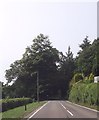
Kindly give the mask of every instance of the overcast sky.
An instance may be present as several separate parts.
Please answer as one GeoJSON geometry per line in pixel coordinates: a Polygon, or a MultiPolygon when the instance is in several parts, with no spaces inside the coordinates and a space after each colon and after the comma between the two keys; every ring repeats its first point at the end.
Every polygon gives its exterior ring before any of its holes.
{"type": "Polygon", "coordinates": [[[4,75],[5,75],[4,71],[9,68],[10,64],[17,60],[21,58],[23,53],[24,53],[26,47],[32,44],[32,40],[38,35],[41,33],[45,34],[43,35],[48,35],[53,46],[57,48],[58,50],[63,52],[63,53],[67,52],[68,46],[70,46],[72,51],[75,57],[76,55],[79,50],[79,44],[81,44],[84,38],[88,35],[91,42],[97,37],[97,2],[94,0],[87,2],[65,2],[65,0],[62,2],[33,2],[33,0],[1,0],[0,3],[0,56],[1,54],[0,62],[1,66],[0,71],[0,81],[5,81],[4,75]]]}

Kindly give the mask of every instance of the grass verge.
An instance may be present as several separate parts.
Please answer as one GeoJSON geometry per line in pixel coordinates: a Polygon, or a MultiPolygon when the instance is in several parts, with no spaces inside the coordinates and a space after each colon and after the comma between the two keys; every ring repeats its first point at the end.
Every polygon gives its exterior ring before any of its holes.
{"type": "MultiPolygon", "coordinates": [[[[81,102],[77,103],[73,102],[73,103],[86,107],[97,110],[99,111],[99,107],[95,105],[90,105],[87,103],[79,103],[81,102]]],[[[70,102],[71,102],[71,101],[70,100],[70,102]]]]}
{"type": "Polygon", "coordinates": [[[17,120],[21,118],[25,118],[23,117],[29,114],[29,113],[41,106],[45,103],[44,101],[42,102],[35,102],[28,104],[27,105],[27,109],[25,112],[25,106],[16,107],[16,108],[3,112],[2,113],[2,120],[5,118],[17,118],[17,120]]]}
{"type": "Polygon", "coordinates": [[[94,105],[90,105],[86,103],[76,103],[78,104],[89,108],[94,109],[99,111],[99,110],[98,106],[94,105]]]}

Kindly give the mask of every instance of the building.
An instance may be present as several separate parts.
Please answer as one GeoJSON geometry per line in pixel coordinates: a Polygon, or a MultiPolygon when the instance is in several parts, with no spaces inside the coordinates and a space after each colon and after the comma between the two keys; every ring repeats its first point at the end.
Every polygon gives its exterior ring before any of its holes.
{"type": "Polygon", "coordinates": [[[95,76],[97,77],[94,77],[94,83],[98,83],[99,81],[99,76],[95,76]]]}

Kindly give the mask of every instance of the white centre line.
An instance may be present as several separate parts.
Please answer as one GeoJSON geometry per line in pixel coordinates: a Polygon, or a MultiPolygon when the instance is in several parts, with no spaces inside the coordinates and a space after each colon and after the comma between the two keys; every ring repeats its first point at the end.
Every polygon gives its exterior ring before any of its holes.
{"type": "Polygon", "coordinates": [[[72,117],[73,115],[68,109],[67,111],[72,117]]]}
{"type": "Polygon", "coordinates": [[[67,108],[60,102],[61,106],[65,109],[67,108]]]}
{"type": "Polygon", "coordinates": [[[49,101],[42,106],[35,112],[26,120],[29,120],[31,118],[38,112],[45,106],[51,101],[49,101]]]}
{"type": "Polygon", "coordinates": [[[60,102],[61,106],[65,109],[66,109],[68,113],[72,116],[73,116],[73,112],[72,114],[69,110],[67,110],[65,106],[60,102]]]}

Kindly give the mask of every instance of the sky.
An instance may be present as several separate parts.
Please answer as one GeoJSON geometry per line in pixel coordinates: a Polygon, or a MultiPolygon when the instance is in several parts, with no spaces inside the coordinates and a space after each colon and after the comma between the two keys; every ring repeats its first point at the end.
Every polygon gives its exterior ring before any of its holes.
{"type": "Polygon", "coordinates": [[[69,0],[47,0],[49,1],[39,0],[1,0],[0,3],[0,56],[1,54],[0,62],[1,66],[0,71],[0,81],[6,82],[5,77],[5,70],[9,68],[11,63],[12,63],[16,60],[17,60],[21,59],[26,47],[31,45],[34,38],[41,33],[45,34],[43,35],[48,35],[50,40],[52,43],[53,47],[57,48],[57,49],[65,54],[65,52],[67,52],[69,45],[71,48],[72,53],[73,51],[74,56],[76,56],[78,51],[79,51],[79,46],[87,35],[89,36],[89,40],[93,43],[93,40],[97,38],[97,1],[93,0],[88,1],[86,0],[77,1],[69,0]]]}

